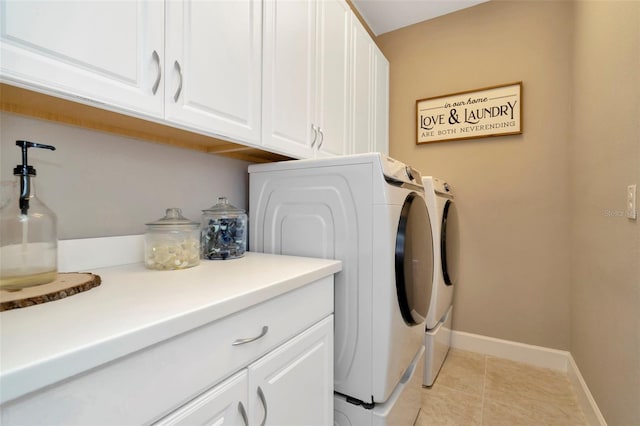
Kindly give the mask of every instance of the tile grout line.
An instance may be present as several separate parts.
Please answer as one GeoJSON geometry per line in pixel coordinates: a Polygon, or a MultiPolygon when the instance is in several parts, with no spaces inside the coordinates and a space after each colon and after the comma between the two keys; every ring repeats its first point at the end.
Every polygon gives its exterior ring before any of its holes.
{"type": "Polygon", "coordinates": [[[486,354],[484,357],[484,370],[482,386],[481,398],[480,413],[480,426],[484,425],[484,417],[485,399],[485,395],[487,376],[487,369],[488,363],[487,359],[488,357],[486,354]]]}

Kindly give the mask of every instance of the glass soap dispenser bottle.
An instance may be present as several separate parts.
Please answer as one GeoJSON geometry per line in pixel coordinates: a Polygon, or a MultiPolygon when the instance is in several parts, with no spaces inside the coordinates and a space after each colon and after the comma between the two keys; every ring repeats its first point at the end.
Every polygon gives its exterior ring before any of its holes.
{"type": "Polygon", "coordinates": [[[0,211],[0,289],[7,290],[19,290],[23,288],[53,282],[57,276],[57,220],[55,214],[41,201],[35,195],[35,180],[36,172],[35,168],[28,164],[28,148],[38,148],[56,150],[53,146],[21,140],[15,142],[22,150],[22,163],[13,168],[16,179],[15,191],[11,199],[0,211]]]}

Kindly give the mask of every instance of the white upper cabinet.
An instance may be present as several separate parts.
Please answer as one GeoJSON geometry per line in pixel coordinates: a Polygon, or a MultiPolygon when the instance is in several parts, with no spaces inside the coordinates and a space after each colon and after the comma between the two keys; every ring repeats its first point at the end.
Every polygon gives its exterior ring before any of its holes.
{"type": "Polygon", "coordinates": [[[352,68],[352,96],[353,102],[351,114],[352,124],[351,140],[353,153],[360,153],[369,152],[370,144],[373,136],[372,125],[373,119],[372,115],[373,111],[372,107],[374,98],[373,93],[373,72],[372,74],[373,43],[365,29],[358,21],[354,20],[353,31],[352,68]]]}
{"type": "Polygon", "coordinates": [[[74,98],[85,98],[116,110],[121,108],[128,111],[162,118],[164,105],[164,93],[161,82],[163,70],[164,3],[151,0],[70,2],[2,0],[0,4],[0,72],[2,80],[9,83],[33,88],[55,95],[74,98]]]}
{"type": "Polygon", "coordinates": [[[331,155],[345,155],[349,137],[349,89],[350,77],[349,72],[350,48],[349,44],[352,13],[348,5],[342,0],[326,0],[318,2],[317,59],[316,106],[315,124],[319,134],[319,139],[316,143],[318,156],[331,155]]]}
{"type": "Polygon", "coordinates": [[[345,0],[94,0],[88,1],[0,0],[0,82],[159,122],[198,133],[297,158],[331,156],[370,151],[388,152],[388,81],[389,65],[345,0]]]}
{"type": "Polygon", "coordinates": [[[352,85],[351,90],[353,102],[351,108],[351,117],[352,123],[350,153],[378,152],[388,154],[388,96],[389,64],[387,60],[359,21],[355,20],[352,27],[352,85]]]}
{"type": "Polygon", "coordinates": [[[315,1],[264,0],[263,80],[262,141],[264,146],[295,157],[304,158],[312,156],[311,144],[318,135],[313,124],[313,92],[315,77],[315,1]]]}
{"type": "Polygon", "coordinates": [[[227,1],[169,0],[166,4],[166,46],[165,61],[166,77],[165,82],[166,104],[166,120],[199,130],[208,130],[240,142],[258,145],[260,141],[262,6],[261,0],[227,1]]]}
{"type": "Polygon", "coordinates": [[[388,155],[389,151],[389,62],[376,45],[373,52],[374,60],[374,88],[373,137],[371,151],[378,152],[388,155]]]}
{"type": "Polygon", "coordinates": [[[298,158],[306,158],[325,155],[340,155],[345,153],[345,146],[348,136],[349,36],[352,13],[344,0],[302,1],[278,0],[266,0],[264,4],[263,119],[263,145],[298,158]]]}

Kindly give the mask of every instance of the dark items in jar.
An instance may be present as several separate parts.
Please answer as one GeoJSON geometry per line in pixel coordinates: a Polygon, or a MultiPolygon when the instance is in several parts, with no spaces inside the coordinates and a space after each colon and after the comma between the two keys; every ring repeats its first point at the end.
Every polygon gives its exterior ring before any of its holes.
{"type": "Polygon", "coordinates": [[[203,259],[222,259],[243,257],[245,250],[245,222],[239,218],[221,218],[217,219],[209,219],[207,228],[202,230],[202,235],[201,242],[203,259]]]}

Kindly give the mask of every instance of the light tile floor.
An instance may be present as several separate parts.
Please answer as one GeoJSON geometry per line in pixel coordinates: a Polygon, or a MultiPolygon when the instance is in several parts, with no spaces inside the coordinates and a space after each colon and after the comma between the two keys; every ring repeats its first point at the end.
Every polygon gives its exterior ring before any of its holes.
{"type": "Polygon", "coordinates": [[[567,426],[588,425],[578,404],[576,396],[566,374],[552,370],[476,353],[451,349],[443,366],[433,386],[422,390],[422,409],[414,426],[448,425],[457,426],[567,426]]]}

